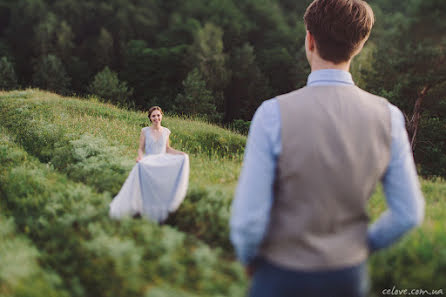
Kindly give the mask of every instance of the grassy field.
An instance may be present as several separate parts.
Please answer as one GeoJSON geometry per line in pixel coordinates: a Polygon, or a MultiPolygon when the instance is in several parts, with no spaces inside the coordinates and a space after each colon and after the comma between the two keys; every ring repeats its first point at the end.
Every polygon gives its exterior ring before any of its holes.
{"type": "MultiPolygon", "coordinates": [[[[241,266],[234,260],[233,251],[228,239],[229,233],[228,224],[231,201],[241,166],[246,137],[201,121],[166,115],[162,124],[172,130],[171,145],[190,154],[191,175],[187,197],[177,212],[169,218],[167,226],[160,226],[141,220],[112,221],[107,217],[108,204],[120,188],[135,162],[138,139],[141,128],[148,125],[146,113],[129,111],[91,99],[70,98],[36,90],[9,92],[0,92],[0,161],[0,224],[5,231],[0,235],[10,240],[22,256],[9,252],[0,252],[0,265],[17,263],[21,268],[10,276],[7,269],[0,268],[0,296],[173,296],[243,296],[248,284],[241,266]],[[27,285],[25,289],[35,294],[22,294],[24,284],[35,278],[35,287],[27,285]]],[[[412,232],[391,248],[372,256],[369,262],[373,296],[380,296],[380,292],[387,288],[442,289],[446,292],[446,187],[445,181],[423,181],[422,185],[427,204],[425,220],[422,227],[412,232]]],[[[369,209],[371,218],[375,219],[385,208],[385,200],[379,188],[372,198],[369,209]]]]}

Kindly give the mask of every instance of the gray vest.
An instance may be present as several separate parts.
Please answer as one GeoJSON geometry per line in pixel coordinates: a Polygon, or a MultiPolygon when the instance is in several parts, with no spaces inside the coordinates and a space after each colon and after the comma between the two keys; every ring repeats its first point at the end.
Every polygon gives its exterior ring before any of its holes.
{"type": "Polygon", "coordinates": [[[391,129],[390,114],[388,103],[385,99],[366,92],[355,86],[311,86],[278,97],[281,119],[282,151],[278,159],[274,190],[274,197],[268,229],[260,249],[260,254],[271,262],[284,267],[301,270],[322,270],[347,267],[358,264],[368,258],[367,232],[368,220],[366,205],[377,183],[383,175],[390,161],[391,129]]]}

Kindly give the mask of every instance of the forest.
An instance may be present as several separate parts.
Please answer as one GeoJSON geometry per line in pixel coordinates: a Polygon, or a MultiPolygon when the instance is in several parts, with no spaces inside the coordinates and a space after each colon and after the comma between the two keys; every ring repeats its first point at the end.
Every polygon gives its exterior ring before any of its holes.
{"type": "MultiPolygon", "coordinates": [[[[144,110],[153,105],[159,105],[171,114],[205,118],[209,121],[246,133],[253,114],[262,101],[304,86],[310,70],[305,57],[304,47],[305,29],[303,22],[303,14],[310,1],[272,0],[168,0],[111,0],[107,1],[79,0],[0,0],[0,89],[7,90],[38,88],[63,95],[83,97],[95,96],[107,102],[133,110],[144,110]]],[[[372,34],[361,54],[354,59],[351,70],[355,83],[363,89],[386,98],[401,109],[406,117],[407,128],[419,173],[426,177],[446,176],[446,16],[446,0],[413,0],[403,1],[369,0],[377,18],[372,34]]]]}

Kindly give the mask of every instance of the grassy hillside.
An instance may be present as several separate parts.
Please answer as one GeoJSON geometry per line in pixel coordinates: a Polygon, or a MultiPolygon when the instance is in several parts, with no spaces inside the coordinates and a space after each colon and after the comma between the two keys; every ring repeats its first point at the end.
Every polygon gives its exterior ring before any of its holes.
{"type": "MultiPolygon", "coordinates": [[[[108,204],[120,188],[135,162],[138,139],[141,128],[148,125],[146,113],[126,111],[98,101],[63,97],[36,90],[10,92],[0,92],[0,161],[0,207],[1,213],[0,224],[8,224],[9,233],[30,256],[25,259],[38,273],[16,277],[20,282],[33,277],[40,279],[51,276],[54,281],[48,283],[47,290],[75,296],[243,296],[247,283],[239,264],[233,261],[233,253],[228,238],[229,207],[240,170],[246,138],[230,131],[198,121],[166,116],[162,124],[172,130],[171,145],[190,154],[191,166],[190,184],[186,200],[163,228],[142,220],[111,221],[107,216],[108,204]]],[[[370,269],[374,293],[395,286],[399,288],[446,289],[446,183],[439,181],[421,181],[427,202],[426,217],[424,224],[392,248],[370,257],[370,269]]],[[[386,208],[382,193],[378,190],[372,198],[370,205],[370,214],[373,220],[386,208]]],[[[10,297],[21,289],[0,273],[0,292],[6,287],[10,297]]]]}

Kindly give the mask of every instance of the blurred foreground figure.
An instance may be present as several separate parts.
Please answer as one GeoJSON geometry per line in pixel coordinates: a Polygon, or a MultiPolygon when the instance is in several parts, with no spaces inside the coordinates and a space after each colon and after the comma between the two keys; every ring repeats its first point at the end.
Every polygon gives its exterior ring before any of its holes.
{"type": "Polygon", "coordinates": [[[354,85],[349,69],[352,58],[360,52],[369,35],[374,22],[373,11],[366,2],[359,0],[316,0],[308,7],[304,17],[307,32],[305,42],[306,54],[312,70],[306,87],[264,102],[255,113],[249,133],[243,167],[232,208],[231,227],[231,238],[240,261],[246,266],[247,273],[253,276],[250,297],[320,296],[325,297],[366,297],[369,286],[366,262],[370,253],[390,245],[409,230],[422,222],[424,214],[424,201],[420,188],[402,113],[385,99],[363,91],[354,85]],[[378,181],[382,182],[389,209],[369,227],[366,205],[378,181]]]}

